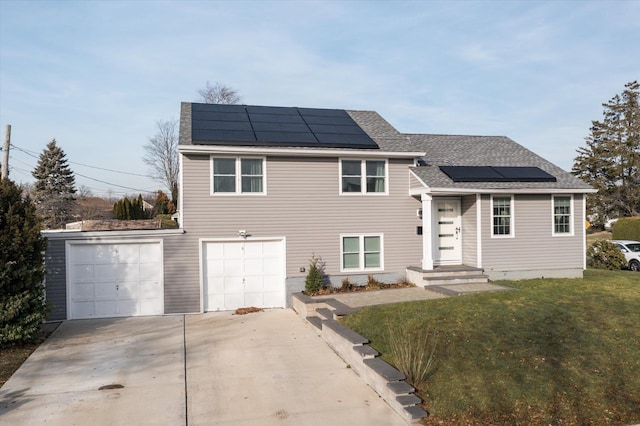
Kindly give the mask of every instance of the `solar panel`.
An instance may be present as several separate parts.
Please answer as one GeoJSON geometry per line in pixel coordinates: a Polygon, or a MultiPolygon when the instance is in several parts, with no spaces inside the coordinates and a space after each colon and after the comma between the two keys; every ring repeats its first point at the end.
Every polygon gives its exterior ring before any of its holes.
{"type": "Polygon", "coordinates": [[[261,122],[252,122],[253,129],[257,132],[261,131],[282,132],[307,133],[310,133],[308,127],[303,123],[283,123],[261,122]]]}
{"type": "Polygon", "coordinates": [[[245,106],[247,114],[265,114],[288,115],[299,115],[296,108],[290,107],[280,107],[258,106],[245,106]]]}
{"type": "Polygon", "coordinates": [[[234,105],[212,104],[192,103],[192,113],[196,111],[213,112],[223,112],[228,113],[237,112],[244,113],[246,108],[242,105],[234,105]]]}
{"type": "Polygon", "coordinates": [[[252,113],[248,115],[248,119],[252,122],[257,122],[280,123],[299,123],[304,124],[305,122],[300,115],[289,115],[267,114],[258,114],[252,113]]]}
{"type": "Polygon", "coordinates": [[[192,111],[192,120],[205,121],[249,121],[246,113],[231,112],[231,113],[220,112],[194,111],[192,111]]]}
{"type": "Polygon", "coordinates": [[[483,182],[498,181],[502,179],[502,176],[491,167],[479,166],[440,166],[440,170],[446,174],[455,182],[483,182]]]}
{"type": "Polygon", "coordinates": [[[300,118],[304,118],[304,122],[310,125],[313,124],[334,125],[351,126],[356,125],[352,118],[348,116],[344,117],[326,116],[303,116],[300,118]]]}
{"type": "Polygon", "coordinates": [[[239,142],[256,142],[256,138],[254,132],[219,130],[193,129],[192,132],[192,138],[194,143],[219,144],[218,141],[239,142]]]}
{"type": "Polygon", "coordinates": [[[356,149],[379,149],[378,145],[357,124],[345,110],[234,105],[199,104],[193,103],[192,108],[192,143],[210,145],[275,146],[348,148],[356,149]]]}
{"type": "Polygon", "coordinates": [[[214,121],[198,120],[197,123],[194,119],[193,125],[196,129],[203,130],[224,130],[247,131],[253,131],[251,123],[247,121],[214,121]]]}
{"type": "Polygon", "coordinates": [[[271,143],[272,146],[276,146],[288,143],[294,143],[294,146],[318,146],[317,140],[312,133],[290,132],[256,132],[256,137],[259,142],[271,143]],[[298,145],[303,144],[305,145],[298,145]]]}
{"type": "Polygon", "coordinates": [[[440,166],[439,169],[455,182],[555,182],[556,178],[548,173],[537,167],[511,167],[489,166],[440,166]]]}
{"type": "Polygon", "coordinates": [[[312,124],[308,127],[315,133],[325,133],[344,134],[348,134],[365,135],[365,133],[360,127],[356,126],[342,126],[324,125],[312,124]]]}
{"type": "Polygon", "coordinates": [[[555,182],[556,178],[548,173],[537,167],[494,167],[499,173],[507,179],[513,179],[513,181],[522,182],[555,182]]]}
{"type": "Polygon", "coordinates": [[[310,116],[338,117],[350,117],[346,111],[337,109],[330,109],[308,108],[298,108],[299,114],[305,117],[310,116]]]}

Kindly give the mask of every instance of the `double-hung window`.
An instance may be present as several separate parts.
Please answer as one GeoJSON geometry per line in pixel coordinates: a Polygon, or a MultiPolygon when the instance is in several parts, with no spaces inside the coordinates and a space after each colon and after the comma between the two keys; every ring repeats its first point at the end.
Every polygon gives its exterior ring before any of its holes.
{"type": "Polygon", "coordinates": [[[341,184],[340,192],[343,194],[387,194],[387,160],[362,160],[342,159],[340,162],[341,184]]]}
{"type": "Polygon", "coordinates": [[[491,205],[492,215],[492,237],[511,237],[514,235],[513,222],[513,196],[493,196],[491,205]]]}
{"type": "Polygon", "coordinates": [[[571,226],[572,222],[572,196],[553,196],[553,235],[572,235],[573,231],[571,226]]]}
{"type": "Polygon", "coordinates": [[[264,158],[226,157],[212,157],[212,193],[218,195],[231,194],[266,194],[265,181],[265,162],[264,158]]]}
{"type": "Polygon", "coordinates": [[[346,272],[351,271],[383,270],[383,240],[382,235],[343,235],[341,238],[341,270],[346,272]]]}

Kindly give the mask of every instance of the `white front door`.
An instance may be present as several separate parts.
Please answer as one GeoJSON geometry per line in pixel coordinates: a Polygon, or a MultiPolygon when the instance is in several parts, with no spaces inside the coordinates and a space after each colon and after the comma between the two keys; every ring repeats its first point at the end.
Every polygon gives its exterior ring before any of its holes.
{"type": "Polygon", "coordinates": [[[285,290],[285,253],[283,240],[241,240],[243,241],[203,242],[203,311],[232,310],[244,307],[255,307],[262,308],[285,307],[286,303],[285,290]]]}
{"type": "Polygon", "coordinates": [[[434,247],[434,264],[439,265],[457,265],[462,263],[461,254],[461,234],[460,199],[434,199],[435,220],[433,237],[434,247]]]}

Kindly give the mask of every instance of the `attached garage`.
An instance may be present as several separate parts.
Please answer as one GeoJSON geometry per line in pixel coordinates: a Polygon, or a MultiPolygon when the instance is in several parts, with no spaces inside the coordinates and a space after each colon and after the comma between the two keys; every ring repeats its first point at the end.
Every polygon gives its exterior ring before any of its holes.
{"type": "Polygon", "coordinates": [[[163,267],[163,253],[162,240],[137,240],[133,241],[96,242],[66,241],[67,277],[67,319],[73,319],[151,315],[162,315],[164,310],[163,267]]]}
{"type": "Polygon", "coordinates": [[[285,281],[285,241],[283,237],[274,239],[246,239],[230,241],[201,240],[202,258],[202,299],[204,311],[233,310],[243,307],[250,307],[269,308],[286,306],[285,281]]]}

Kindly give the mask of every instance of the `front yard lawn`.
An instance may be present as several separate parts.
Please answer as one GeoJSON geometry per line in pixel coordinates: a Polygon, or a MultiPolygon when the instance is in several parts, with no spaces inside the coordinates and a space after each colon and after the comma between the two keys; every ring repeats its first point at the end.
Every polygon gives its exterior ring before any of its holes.
{"type": "Polygon", "coordinates": [[[419,395],[425,400],[425,407],[431,414],[426,424],[520,425],[622,425],[640,423],[640,274],[627,271],[587,270],[584,279],[546,279],[498,282],[516,290],[365,308],[344,318],[344,323],[370,340],[372,345],[390,363],[387,328],[402,326],[417,331],[428,328],[437,335],[436,368],[425,384],[417,386],[419,395]]]}

